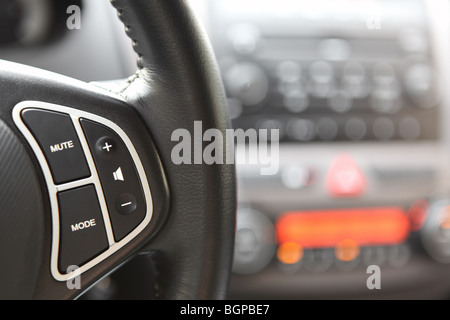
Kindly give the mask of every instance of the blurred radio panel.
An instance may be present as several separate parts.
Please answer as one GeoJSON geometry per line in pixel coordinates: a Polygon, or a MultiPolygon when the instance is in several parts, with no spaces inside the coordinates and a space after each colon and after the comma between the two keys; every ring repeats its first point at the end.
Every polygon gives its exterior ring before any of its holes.
{"type": "Polygon", "coordinates": [[[372,208],[329,210],[302,212],[288,212],[284,214],[278,219],[276,227],[277,233],[278,243],[288,243],[292,242],[300,245],[304,248],[311,248],[336,247],[346,240],[356,247],[365,245],[369,246],[378,245],[389,245],[402,243],[407,239],[410,229],[410,224],[408,216],[401,207],[387,207],[385,208],[372,208]]]}
{"type": "Polygon", "coordinates": [[[234,128],[279,129],[282,141],[299,142],[340,141],[400,141],[435,140],[439,138],[438,126],[440,98],[437,82],[439,68],[435,65],[429,33],[424,2],[417,0],[322,0],[310,1],[288,0],[273,1],[263,0],[217,0],[211,5],[209,27],[211,37],[225,83],[234,128]]]}

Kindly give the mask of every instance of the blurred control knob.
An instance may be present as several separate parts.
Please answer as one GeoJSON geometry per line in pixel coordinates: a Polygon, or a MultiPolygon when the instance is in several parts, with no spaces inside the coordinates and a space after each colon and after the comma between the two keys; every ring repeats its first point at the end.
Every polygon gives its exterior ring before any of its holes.
{"type": "Polygon", "coordinates": [[[424,224],[420,232],[422,242],[429,255],[436,260],[442,263],[450,263],[450,200],[440,200],[433,203],[430,207],[424,224]]]}
{"type": "Polygon", "coordinates": [[[316,61],[310,65],[309,74],[310,72],[310,77],[309,90],[312,95],[317,98],[328,98],[334,90],[335,86],[335,71],[333,67],[329,62],[323,61],[316,61]]]}
{"type": "Polygon", "coordinates": [[[275,253],[275,233],[273,224],[267,216],[251,208],[239,208],[237,215],[237,223],[235,244],[233,265],[232,269],[234,273],[241,274],[253,274],[258,272],[265,268],[272,259],[275,253]]]}
{"type": "Polygon", "coordinates": [[[404,82],[405,88],[407,93],[410,98],[417,106],[425,108],[430,108],[436,106],[439,102],[440,98],[436,89],[436,81],[434,72],[430,66],[423,63],[410,66],[405,73],[404,78],[404,82]]]}
{"type": "Polygon", "coordinates": [[[231,96],[239,100],[245,106],[254,106],[259,104],[266,98],[269,87],[269,81],[263,70],[258,66],[252,63],[241,63],[234,66],[226,73],[225,82],[227,88],[231,96]]]}

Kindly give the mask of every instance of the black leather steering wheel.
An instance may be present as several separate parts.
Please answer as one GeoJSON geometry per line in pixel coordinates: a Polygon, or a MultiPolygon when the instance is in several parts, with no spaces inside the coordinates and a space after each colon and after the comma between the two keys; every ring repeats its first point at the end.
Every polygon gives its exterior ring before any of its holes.
{"type": "MultiPolygon", "coordinates": [[[[214,57],[205,34],[198,25],[186,2],[182,0],[113,0],[114,4],[138,55],[138,70],[133,77],[102,88],[49,72],[0,60],[0,216],[0,299],[70,299],[75,298],[137,254],[150,252],[157,265],[158,297],[166,299],[218,299],[225,298],[231,267],[234,238],[236,200],[235,195],[235,167],[231,164],[175,164],[171,159],[172,149],[176,143],[171,140],[172,133],[179,128],[185,128],[193,134],[194,121],[202,121],[203,129],[216,128],[223,131],[230,127],[224,91],[214,57]],[[108,181],[102,178],[102,161],[98,162],[84,123],[104,119],[103,125],[125,137],[123,142],[138,160],[138,166],[145,175],[140,177],[140,182],[147,181],[151,191],[151,200],[146,205],[152,209],[151,218],[140,230],[123,242],[116,232],[122,226],[115,224],[109,232],[109,246],[101,259],[93,258],[78,261],[88,265],[79,277],[81,289],[69,289],[64,277],[71,277],[59,268],[62,278],[55,277],[55,265],[51,264],[65,254],[65,248],[55,239],[55,235],[64,237],[64,223],[57,219],[65,219],[63,199],[71,191],[90,188],[101,198],[104,193],[104,200],[98,199],[102,212],[115,210],[108,198],[108,181]],[[47,124],[47,113],[63,116],[73,121],[82,149],[86,155],[92,154],[94,161],[87,159],[92,176],[61,184],[56,179],[52,165],[48,168],[42,163],[48,161],[45,144],[36,137],[36,131],[54,130],[47,124]],[[35,110],[37,114],[37,130],[24,112],[32,115],[35,110]],[[23,133],[28,128],[37,141],[37,145],[30,144],[30,137],[23,133]],[[98,179],[93,178],[96,167],[98,179]]],[[[80,235],[89,230],[77,230],[90,226],[93,230],[101,225],[98,220],[89,225],[89,219],[83,224],[71,224],[73,234],[80,235]]],[[[55,141],[51,152],[57,152],[57,146],[68,149],[73,147],[75,141],[55,141]]],[[[82,254],[97,244],[83,239],[79,244],[82,254]]],[[[124,180],[122,170],[108,172],[110,179],[124,180]]],[[[85,200],[72,202],[77,213],[77,206],[85,200]]]]}

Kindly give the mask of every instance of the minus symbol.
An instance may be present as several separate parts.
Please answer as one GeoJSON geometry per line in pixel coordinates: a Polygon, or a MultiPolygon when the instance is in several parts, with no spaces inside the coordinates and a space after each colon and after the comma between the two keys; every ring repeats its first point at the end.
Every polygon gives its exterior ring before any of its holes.
{"type": "Polygon", "coordinates": [[[126,202],[128,203],[121,204],[121,207],[127,206],[133,203],[131,202],[126,202]]]}

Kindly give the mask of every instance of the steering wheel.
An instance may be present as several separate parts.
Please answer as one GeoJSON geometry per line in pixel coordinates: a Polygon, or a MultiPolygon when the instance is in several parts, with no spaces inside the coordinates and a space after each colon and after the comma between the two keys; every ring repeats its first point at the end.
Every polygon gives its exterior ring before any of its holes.
{"type": "Polygon", "coordinates": [[[231,267],[234,237],[236,203],[235,169],[233,164],[175,163],[172,158],[173,148],[179,141],[173,140],[173,131],[184,128],[194,136],[194,121],[201,121],[202,129],[215,128],[223,132],[230,127],[224,91],[214,57],[205,34],[198,25],[186,1],[178,0],[112,0],[138,55],[138,71],[131,78],[100,87],[46,71],[5,61],[0,62],[0,227],[0,298],[15,299],[74,299],[138,254],[151,253],[157,267],[158,297],[166,299],[225,299],[231,267]]]}

